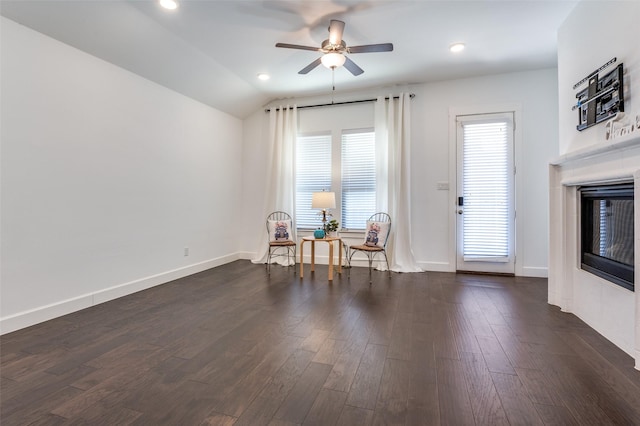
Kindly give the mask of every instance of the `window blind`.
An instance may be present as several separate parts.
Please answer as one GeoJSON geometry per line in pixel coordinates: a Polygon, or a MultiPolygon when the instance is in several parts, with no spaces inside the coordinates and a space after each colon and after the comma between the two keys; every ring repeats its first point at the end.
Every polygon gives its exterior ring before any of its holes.
{"type": "Polygon", "coordinates": [[[346,229],[365,229],[367,219],[375,212],[376,202],[376,176],[375,153],[375,134],[372,130],[365,132],[346,132],[342,133],[341,150],[342,171],[341,188],[342,199],[341,204],[341,228],[346,229]]]}
{"type": "Polygon", "coordinates": [[[326,134],[309,136],[298,136],[296,148],[296,222],[298,228],[309,229],[318,228],[322,224],[318,209],[311,209],[312,193],[331,189],[331,134],[326,134]]]}
{"type": "Polygon", "coordinates": [[[509,181],[508,158],[509,152],[508,122],[463,123],[463,136],[464,152],[463,165],[464,225],[463,254],[466,261],[474,258],[492,258],[496,260],[509,257],[509,181]]]}

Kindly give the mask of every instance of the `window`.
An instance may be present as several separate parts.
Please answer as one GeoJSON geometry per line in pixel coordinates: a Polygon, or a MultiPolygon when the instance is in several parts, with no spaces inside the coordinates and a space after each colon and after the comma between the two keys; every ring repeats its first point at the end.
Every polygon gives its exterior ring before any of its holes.
{"type": "Polygon", "coordinates": [[[296,148],[296,219],[297,227],[313,229],[317,228],[320,222],[317,210],[310,209],[313,192],[331,189],[331,134],[325,134],[307,136],[298,136],[296,148]]]}
{"type": "Polygon", "coordinates": [[[341,218],[342,229],[364,229],[368,218],[375,212],[376,204],[376,175],[375,152],[375,133],[370,131],[364,132],[360,131],[342,133],[342,147],[341,152],[342,170],[341,189],[342,187],[341,218]]]}
{"type": "Polygon", "coordinates": [[[311,209],[311,200],[313,192],[332,189],[336,194],[337,209],[333,211],[333,218],[339,221],[342,229],[364,230],[367,219],[375,212],[376,202],[375,194],[376,190],[375,135],[372,129],[359,130],[344,130],[340,138],[333,141],[329,133],[310,135],[300,135],[297,140],[296,189],[296,220],[298,228],[307,229],[316,229],[321,223],[318,210],[311,209]]]}

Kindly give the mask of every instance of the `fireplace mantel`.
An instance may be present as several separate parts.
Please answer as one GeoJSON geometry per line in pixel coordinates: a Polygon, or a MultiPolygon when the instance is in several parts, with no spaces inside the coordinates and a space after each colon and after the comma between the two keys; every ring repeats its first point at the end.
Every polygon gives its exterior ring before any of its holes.
{"type": "Polygon", "coordinates": [[[585,160],[600,156],[614,154],[640,145],[640,130],[639,130],[624,137],[614,140],[614,142],[607,144],[600,144],[588,146],[577,150],[575,150],[551,160],[550,164],[553,166],[561,166],[580,161],[581,160],[585,160]]]}

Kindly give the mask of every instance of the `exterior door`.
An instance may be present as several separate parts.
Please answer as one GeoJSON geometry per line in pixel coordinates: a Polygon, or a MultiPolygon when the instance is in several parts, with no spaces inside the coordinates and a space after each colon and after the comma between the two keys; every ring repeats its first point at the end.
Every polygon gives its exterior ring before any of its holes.
{"type": "Polygon", "coordinates": [[[515,274],[515,219],[514,186],[515,177],[514,160],[514,125],[512,112],[491,114],[458,116],[456,120],[457,134],[457,206],[456,210],[457,222],[457,270],[462,271],[515,274]]]}

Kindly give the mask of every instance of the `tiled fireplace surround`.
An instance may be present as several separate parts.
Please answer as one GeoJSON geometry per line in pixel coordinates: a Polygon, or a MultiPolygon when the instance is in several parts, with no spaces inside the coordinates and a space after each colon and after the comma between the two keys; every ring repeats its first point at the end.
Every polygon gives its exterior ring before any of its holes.
{"type": "Polygon", "coordinates": [[[640,370],[640,271],[636,267],[635,274],[636,291],[632,292],[580,269],[579,265],[578,194],[577,189],[579,185],[618,182],[634,182],[634,223],[635,265],[639,265],[640,230],[639,209],[640,181],[640,129],[632,134],[608,144],[573,151],[554,160],[550,165],[549,260],[548,302],[561,308],[563,312],[573,313],[635,359],[635,368],[640,370]]]}

